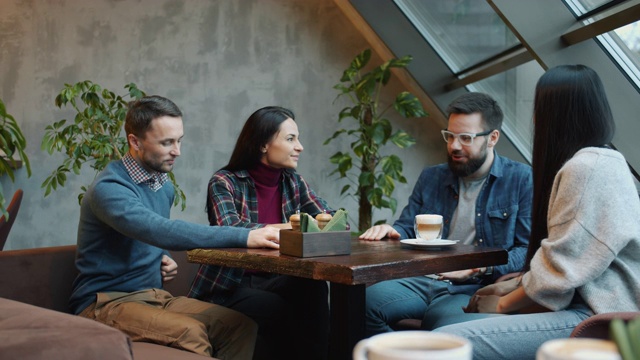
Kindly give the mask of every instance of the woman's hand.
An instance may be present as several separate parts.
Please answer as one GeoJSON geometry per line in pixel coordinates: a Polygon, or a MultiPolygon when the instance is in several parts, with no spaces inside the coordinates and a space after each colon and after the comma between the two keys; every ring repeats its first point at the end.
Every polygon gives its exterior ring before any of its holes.
{"type": "Polygon", "coordinates": [[[267,227],[251,230],[248,237],[247,244],[247,248],[266,248],[279,249],[279,229],[274,227],[268,226],[267,227]]]}
{"type": "Polygon", "coordinates": [[[484,287],[476,291],[476,292],[471,298],[467,306],[462,308],[464,312],[471,313],[496,313],[500,312],[498,309],[498,304],[501,298],[502,297],[507,295],[519,288],[521,280],[521,276],[519,276],[509,280],[498,282],[484,287]]]}
{"type": "Polygon", "coordinates": [[[538,313],[552,311],[547,308],[535,302],[525,293],[524,288],[521,286],[503,296],[491,295],[474,295],[467,306],[462,309],[466,312],[491,313],[499,313],[503,314],[514,313],[524,314],[529,313],[538,313]]]}
{"type": "Polygon", "coordinates": [[[467,313],[498,313],[498,305],[501,297],[496,295],[474,295],[470,300],[467,307],[463,307],[463,311],[467,313]]]}
{"type": "Polygon", "coordinates": [[[484,287],[476,291],[475,295],[495,295],[502,296],[506,295],[510,293],[519,287],[521,282],[521,275],[512,279],[495,283],[484,287]]]}

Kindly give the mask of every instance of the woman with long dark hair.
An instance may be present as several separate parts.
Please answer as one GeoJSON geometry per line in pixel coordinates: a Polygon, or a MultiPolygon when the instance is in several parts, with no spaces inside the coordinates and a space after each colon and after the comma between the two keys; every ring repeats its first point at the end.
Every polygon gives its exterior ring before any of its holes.
{"type": "Polygon", "coordinates": [[[525,267],[521,276],[510,281],[490,285],[478,291],[462,314],[449,323],[477,319],[489,313],[492,317],[440,327],[436,331],[458,334],[471,340],[474,350],[474,359],[533,359],[539,346],[547,340],[568,337],[576,325],[593,314],[622,311],[639,311],[640,300],[640,200],[627,164],[622,154],[610,147],[615,127],[602,82],[595,71],[583,65],[565,65],[550,69],[539,80],[535,91],[533,159],[534,195],[532,230],[525,267]],[[511,314],[498,317],[494,314],[511,314]]]}
{"type": "MultiPolygon", "coordinates": [[[[293,112],[282,107],[270,106],[258,110],[249,117],[240,133],[228,164],[214,174],[208,183],[207,211],[211,225],[244,227],[253,229],[269,225],[284,229],[291,228],[288,218],[298,211],[314,216],[322,212],[335,213],[309,186],[305,180],[295,171],[303,147],[299,139],[299,133],[293,112]]],[[[329,320],[328,289],[326,282],[289,276],[246,271],[242,269],[202,264],[192,285],[189,296],[222,305],[241,312],[253,318],[259,324],[259,335],[256,347],[256,357],[268,359],[326,359],[327,352],[329,320]]]]}

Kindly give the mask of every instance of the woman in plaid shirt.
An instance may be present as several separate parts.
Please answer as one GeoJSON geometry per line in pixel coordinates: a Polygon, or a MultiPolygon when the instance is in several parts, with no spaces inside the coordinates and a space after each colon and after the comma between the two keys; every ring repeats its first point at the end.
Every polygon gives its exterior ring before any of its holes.
{"type": "MultiPolygon", "coordinates": [[[[300,175],[295,171],[303,147],[299,140],[299,133],[292,111],[280,107],[272,106],[259,109],[250,116],[240,134],[228,164],[213,175],[208,185],[207,210],[211,225],[256,228],[267,226],[290,229],[289,217],[298,210],[314,216],[322,212],[335,213],[323,199],[319,198],[300,175]]],[[[256,347],[256,357],[292,359],[309,358],[326,359],[329,323],[328,290],[326,282],[288,276],[248,271],[238,268],[208,265],[201,265],[188,296],[222,305],[241,312],[255,320],[259,325],[259,335],[256,347]]]]}

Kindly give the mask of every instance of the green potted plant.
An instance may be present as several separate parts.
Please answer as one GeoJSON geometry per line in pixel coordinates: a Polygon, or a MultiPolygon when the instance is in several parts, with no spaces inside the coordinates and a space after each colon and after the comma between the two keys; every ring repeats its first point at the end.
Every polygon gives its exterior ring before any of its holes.
{"type": "MultiPolygon", "coordinates": [[[[129,101],[141,98],[145,95],[133,82],[125,86],[127,93],[121,96],[86,79],[73,85],[67,84],[56,97],[55,105],[60,108],[69,104],[76,112],[74,121],[67,125],[67,119],[60,120],[46,127],[41,148],[51,154],[55,152],[63,152],[66,157],[63,161],[41,185],[45,190],[45,197],[49,195],[51,191],[64,186],[69,172],[79,174],[83,165],[87,163],[95,170],[96,174],[103,170],[111,161],[122,158],[128,152],[128,143],[123,133],[123,127],[129,101]]],[[[183,211],[186,207],[186,196],[175,180],[174,174],[170,172],[169,176],[176,189],[176,195],[174,206],[180,205],[183,211]]],[[[78,199],[80,203],[86,191],[86,186],[82,186],[78,199]]]]}
{"type": "MultiPolygon", "coordinates": [[[[7,112],[4,102],[0,98],[0,119],[1,123],[0,132],[0,174],[7,174],[13,183],[15,181],[14,170],[19,166],[19,162],[15,159],[16,154],[27,170],[27,176],[31,176],[31,171],[29,159],[25,152],[27,144],[23,133],[16,121],[14,117],[7,112]]],[[[2,185],[0,182],[0,212],[8,219],[9,215],[5,207],[6,200],[3,191],[2,185]]]]}
{"type": "MultiPolygon", "coordinates": [[[[339,178],[347,178],[352,181],[341,189],[341,195],[351,195],[357,199],[359,206],[358,230],[363,231],[371,226],[373,208],[389,208],[394,214],[397,208],[397,200],[392,196],[396,182],[407,183],[402,173],[403,161],[397,155],[383,155],[381,150],[390,143],[400,148],[405,148],[414,145],[416,141],[403,130],[393,132],[391,122],[383,116],[392,108],[404,118],[428,116],[417,97],[408,92],[400,92],[393,103],[383,108],[380,103],[381,91],[391,78],[391,68],[405,68],[413,58],[409,55],[398,59],[392,59],[366,72],[362,72],[371,58],[371,49],[366,49],[355,57],[343,74],[338,84],[333,87],[339,91],[337,98],[344,97],[348,98],[352,105],[344,108],[339,113],[338,122],[352,118],[354,127],[338,129],[324,144],[329,144],[332,140],[346,134],[351,140],[350,152],[337,151],[329,160],[337,166],[331,174],[339,173],[339,178]],[[354,157],[357,162],[354,170],[354,157]]],[[[375,223],[386,222],[382,220],[375,223]]]]}

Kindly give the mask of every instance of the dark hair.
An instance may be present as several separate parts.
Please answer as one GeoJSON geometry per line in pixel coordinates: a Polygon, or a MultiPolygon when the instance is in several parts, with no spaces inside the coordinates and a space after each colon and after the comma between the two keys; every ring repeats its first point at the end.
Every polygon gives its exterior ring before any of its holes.
{"type": "Polygon", "coordinates": [[[125,121],[125,134],[133,134],[144,139],[145,134],[149,128],[152,120],[165,116],[176,117],[182,117],[182,113],[175,103],[168,99],[157,95],[146,96],[129,103],[125,121]]]}
{"type": "Polygon", "coordinates": [[[562,165],[584,147],[609,145],[616,129],[602,82],[595,71],[585,65],[564,65],[549,69],[539,80],[536,86],[533,112],[534,124],[533,155],[533,190],[532,231],[524,270],[528,270],[531,259],[539,247],[542,240],[548,236],[547,217],[551,191],[555,177],[562,165]]]}
{"type": "Polygon", "coordinates": [[[477,92],[471,92],[462,95],[453,100],[448,106],[446,111],[449,117],[452,114],[467,114],[480,113],[485,126],[484,130],[499,130],[501,127],[503,119],[503,113],[497,102],[490,96],[486,94],[477,92]]]}
{"type": "Polygon", "coordinates": [[[290,118],[295,121],[294,113],[290,110],[276,106],[268,106],[255,111],[248,119],[245,123],[238,138],[228,164],[221,169],[232,171],[253,169],[259,162],[262,155],[261,148],[271,141],[279,130],[281,123],[290,118]]]}

